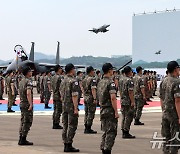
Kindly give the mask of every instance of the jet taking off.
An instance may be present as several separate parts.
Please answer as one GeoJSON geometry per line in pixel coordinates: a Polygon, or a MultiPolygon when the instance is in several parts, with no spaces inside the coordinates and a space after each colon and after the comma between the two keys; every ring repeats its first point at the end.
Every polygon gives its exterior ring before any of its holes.
{"type": "Polygon", "coordinates": [[[96,29],[96,28],[91,29],[93,30],[88,30],[92,32],[93,32],[97,34],[97,33],[101,32],[106,33],[104,32],[110,31],[106,29],[111,25],[104,25],[102,26],[101,27],[96,29]]]}
{"type": "Polygon", "coordinates": [[[158,51],[154,53],[157,55],[160,55],[161,54],[161,50],[158,51]]]}

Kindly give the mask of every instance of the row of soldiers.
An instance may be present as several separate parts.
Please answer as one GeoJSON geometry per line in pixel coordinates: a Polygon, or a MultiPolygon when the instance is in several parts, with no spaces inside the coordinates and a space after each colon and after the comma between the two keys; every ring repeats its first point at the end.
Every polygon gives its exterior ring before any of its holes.
{"type": "Polygon", "coordinates": [[[161,132],[163,139],[164,137],[163,152],[165,154],[178,154],[178,151],[180,147],[180,133],[179,135],[180,129],[180,77],[179,79],[180,73],[180,68],[179,64],[175,61],[168,62],[166,76],[162,81],[160,84],[160,88],[159,92],[160,94],[160,98],[162,110],[162,125],[161,132]]]}
{"type": "MultiPolygon", "coordinates": [[[[97,103],[100,102],[100,110],[101,128],[103,132],[101,144],[100,148],[103,154],[110,154],[117,134],[118,120],[119,117],[117,105],[117,91],[120,91],[121,102],[122,122],[121,126],[122,134],[122,138],[127,139],[133,139],[136,137],[129,133],[132,121],[135,119],[134,125],[145,125],[140,120],[142,113],[142,109],[147,100],[145,92],[145,86],[144,77],[142,74],[142,67],[136,67],[137,75],[133,76],[132,68],[128,66],[124,68],[123,73],[117,82],[118,86],[116,84],[114,72],[114,67],[109,63],[105,63],[102,68],[103,74],[102,78],[99,71],[95,77],[94,67],[90,66],[86,68],[86,75],[83,79],[77,79],[83,76],[80,72],[76,78],[76,72],[73,64],[67,64],[65,68],[66,75],[62,75],[63,70],[58,64],[55,68],[55,75],[50,78],[50,72],[46,72],[47,83],[46,85],[50,96],[52,89],[53,95],[54,110],[53,117],[53,129],[63,129],[62,133],[62,137],[64,144],[64,152],[79,152],[80,150],[73,147],[72,145],[74,136],[75,136],[78,124],[79,111],[78,106],[81,96],[81,92],[83,93],[85,109],[84,126],[84,134],[96,134],[97,132],[92,129],[97,103]],[[63,128],[60,124],[60,117],[62,115],[63,128]]],[[[33,143],[26,140],[26,138],[32,124],[33,116],[33,85],[31,80],[32,72],[30,68],[25,68],[23,71],[24,78],[20,81],[19,88],[21,104],[20,102],[21,116],[21,123],[19,145],[32,145],[33,143]]],[[[49,95],[47,100],[45,98],[45,105],[49,100],[49,95]]]]}
{"type": "Polygon", "coordinates": [[[19,85],[19,81],[20,81],[22,77],[21,73],[12,71],[9,71],[5,77],[4,79],[3,74],[3,73],[1,70],[0,75],[0,100],[4,100],[3,95],[4,93],[8,95],[7,113],[8,112],[16,112],[11,109],[13,105],[14,106],[18,106],[15,103],[17,95],[18,95],[19,85]]]}

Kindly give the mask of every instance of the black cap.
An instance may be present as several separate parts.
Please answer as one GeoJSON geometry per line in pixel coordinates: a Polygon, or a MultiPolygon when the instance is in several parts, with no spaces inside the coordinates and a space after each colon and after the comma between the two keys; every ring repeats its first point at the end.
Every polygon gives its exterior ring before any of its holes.
{"type": "Polygon", "coordinates": [[[56,65],[54,69],[55,72],[58,72],[59,69],[62,69],[60,65],[56,65]]]}
{"type": "Polygon", "coordinates": [[[70,72],[71,70],[75,69],[74,65],[71,63],[70,63],[66,65],[65,68],[66,73],[70,72]]]}
{"type": "Polygon", "coordinates": [[[94,68],[92,66],[88,66],[90,67],[87,67],[86,72],[88,74],[92,71],[94,71],[94,68]]]}
{"type": "Polygon", "coordinates": [[[178,63],[175,61],[170,61],[167,66],[167,69],[169,73],[172,73],[175,69],[180,67],[178,63]]]}
{"type": "Polygon", "coordinates": [[[138,73],[142,70],[144,69],[140,66],[139,65],[136,69],[137,73],[138,73]]]}
{"type": "Polygon", "coordinates": [[[82,73],[82,71],[78,71],[77,74],[77,76],[82,73]]]}
{"type": "Polygon", "coordinates": [[[100,72],[101,74],[100,70],[97,70],[96,72],[97,76],[100,72]]]}
{"type": "Polygon", "coordinates": [[[24,76],[29,72],[33,70],[29,67],[24,67],[23,69],[22,67],[22,72],[24,76]]]}
{"type": "Polygon", "coordinates": [[[111,63],[105,63],[102,67],[103,72],[106,73],[110,70],[113,70],[114,68],[111,63]]]}
{"type": "Polygon", "coordinates": [[[51,71],[50,70],[46,70],[46,75],[50,73],[51,71]]]}
{"type": "Polygon", "coordinates": [[[130,66],[126,66],[124,69],[124,73],[127,74],[130,72],[132,72],[132,68],[130,66]]]}

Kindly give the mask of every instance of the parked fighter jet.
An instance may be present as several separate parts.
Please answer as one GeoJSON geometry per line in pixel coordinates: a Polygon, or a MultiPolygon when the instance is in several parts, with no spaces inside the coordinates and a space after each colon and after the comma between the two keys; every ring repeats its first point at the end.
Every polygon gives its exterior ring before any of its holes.
{"type": "MultiPolygon", "coordinates": [[[[21,45],[16,45],[14,49],[16,56],[14,60],[7,66],[0,66],[1,69],[6,69],[4,73],[4,75],[8,73],[10,71],[17,71],[22,69],[20,68],[27,66],[31,67],[34,71],[34,74],[45,72],[48,70],[53,70],[56,65],[59,64],[60,64],[60,47],[60,42],[58,42],[57,49],[56,59],[54,64],[46,63],[38,63],[34,61],[34,48],[35,44],[34,42],[31,42],[32,44],[29,59],[28,61],[28,57],[26,53],[21,45]]],[[[75,68],[78,69],[83,69],[86,67],[82,65],[75,65],[75,68]]],[[[63,67],[65,67],[65,65],[60,65],[63,67]]]]}
{"type": "Polygon", "coordinates": [[[111,25],[104,25],[102,26],[101,27],[96,29],[96,28],[91,29],[93,30],[88,30],[92,32],[93,32],[97,34],[97,33],[101,32],[106,33],[104,32],[110,31],[106,29],[111,25]]]}
{"type": "Polygon", "coordinates": [[[157,55],[160,55],[161,54],[161,50],[158,51],[154,53],[157,55]]]}

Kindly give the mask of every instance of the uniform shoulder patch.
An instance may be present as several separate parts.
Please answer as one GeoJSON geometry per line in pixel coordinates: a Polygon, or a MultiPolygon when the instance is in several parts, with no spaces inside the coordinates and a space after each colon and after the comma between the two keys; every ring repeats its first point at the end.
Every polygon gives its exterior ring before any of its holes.
{"type": "Polygon", "coordinates": [[[115,83],[111,83],[111,86],[114,87],[115,85],[115,83]]]}
{"type": "Polygon", "coordinates": [[[75,85],[78,85],[78,82],[76,80],[75,85]]]}

